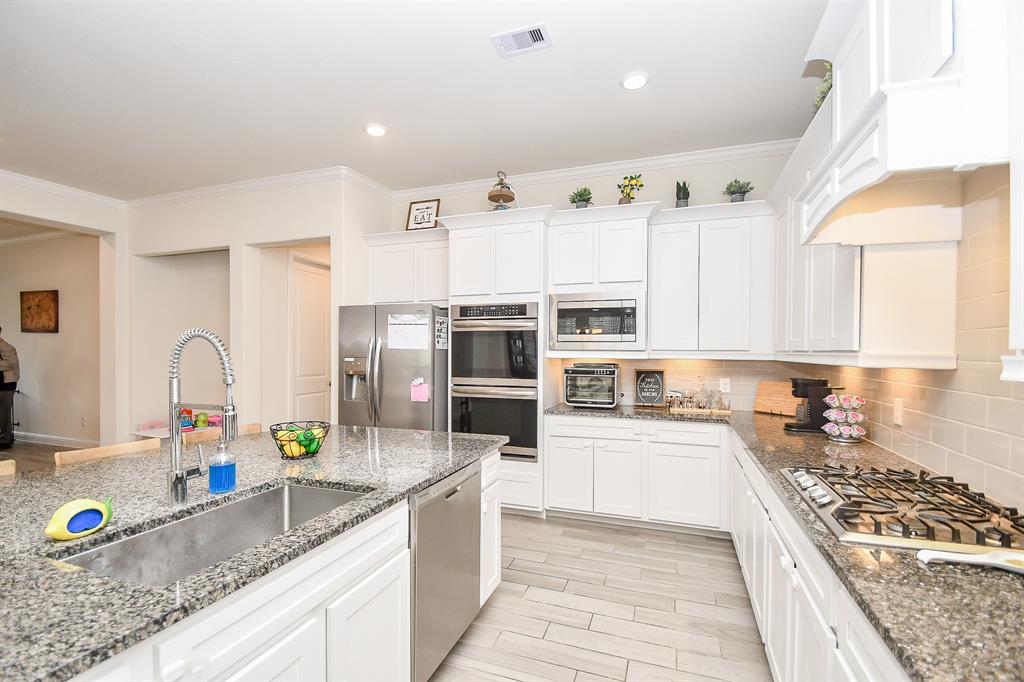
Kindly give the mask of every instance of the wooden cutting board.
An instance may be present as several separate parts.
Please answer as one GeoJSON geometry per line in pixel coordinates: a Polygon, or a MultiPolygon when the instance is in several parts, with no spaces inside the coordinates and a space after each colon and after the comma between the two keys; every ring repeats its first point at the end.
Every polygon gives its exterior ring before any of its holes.
{"type": "Polygon", "coordinates": [[[797,407],[802,399],[792,396],[792,383],[788,381],[761,381],[758,387],[754,405],[754,412],[791,416],[795,416],[797,407]]]}

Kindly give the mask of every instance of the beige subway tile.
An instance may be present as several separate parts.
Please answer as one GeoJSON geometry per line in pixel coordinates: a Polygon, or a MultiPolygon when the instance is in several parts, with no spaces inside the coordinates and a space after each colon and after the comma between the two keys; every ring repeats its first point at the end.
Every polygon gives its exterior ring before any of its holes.
{"type": "Polygon", "coordinates": [[[1005,505],[1024,509],[1024,477],[1001,468],[987,466],[985,470],[986,474],[984,491],[986,495],[1005,505]]]}
{"type": "Polygon", "coordinates": [[[1012,354],[1009,349],[1009,331],[1007,326],[1002,326],[987,330],[988,340],[987,360],[994,362],[999,362],[1001,357],[1012,354]]]}
{"type": "Polygon", "coordinates": [[[958,301],[957,306],[958,315],[957,322],[958,331],[1008,326],[1009,298],[1007,292],[979,297],[965,301],[958,301]]]}
{"type": "Polygon", "coordinates": [[[905,383],[892,383],[893,392],[892,394],[894,399],[898,398],[903,400],[903,409],[917,410],[920,403],[920,389],[917,385],[913,385],[905,383]]]}
{"type": "Polygon", "coordinates": [[[917,457],[916,461],[923,466],[937,473],[944,473],[947,469],[945,448],[930,442],[920,441],[917,447],[917,457]]]}
{"type": "Polygon", "coordinates": [[[908,435],[918,439],[927,440],[931,440],[931,428],[932,420],[929,415],[919,412],[911,410],[905,410],[903,416],[903,431],[908,435]]]}
{"type": "Polygon", "coordinates": [[[963,452],[965,448],[965,425],[961,423],[939,418],[933,420],[932,427],[932,441],[948,449],[963,452]]]}
{"type": "Polygon", "coordinates": [[[932,388],[922,387],[920,390],[920,411],[933,416],[942,417],[946,415],[948,407],[948,392],[941,390],[932,388]]]}
{"type": "Polygon", "coordinates": [[[985,396],[958,392],[950,392],[948,400],[948,419],[958,421],[979,426],[987,426],[987,404],[985,396]]]}
{"type": "Polygon", "coordinates": [[[1008,397],[1012,391],[1009,382],[1001,381],[999,377],[1002,370],[1001,363],[991,362],[961,362],[959,370],[964,373],[964,390],[975,393],[983,393],[987,395],[1008,397]]]}
{"type": "Polygon", "coordinates": [[[1020,438],[1011,438],[1011,470],[1019,474],[1024,474],[1024,439],[1020,438]]]}
{"type": "Polygon", "coordinates": [[[1010,259],[1008,256],[994,261],[989,266],[987,272],[989,279],[988,286],[990,291],[994,293],[1005,292],[1009,291],[1010,265],[1010,259]]]}
{"type": "MultiPolygon", "coordinates": [[[[1008,202],[1009,165],[1000,165],[984,166],[966,174],[962,184],[963,194],[962,199],[965,209],[972,209],[979,204],[985,201],[1008,202]]],[[[965,214],[965,220],[969,217],[965,214]]]]}
{"type": "Polygon", "coordinates": [[[877,424],[873,422],[867,422],[867,439],[881,447],[888,449],[892,449],[892,429],[877,424]]]}
{"type": "Polygon", "coordinates": [[[967,426],[966,433],[965,454],[971,457],[1009,470],[1010,462],[1010,439],[1008,435],[984,429],[967,426]]]}
{"type": "Polygon", "coordinates": [[[989,330],[970,330],[966,331],[958,332],[956,338],[956,349],[959,361],[983,361],[990,360],[988,340],[989,338],[989,330]]]}
{"type": "Polygon", "coordinates": [[[989,281],[988,266],[983,264],[970,266],[959,270],[957,274],[957,300],[966,300],[992,293],[989,289],[988,285],[989,281]]]}
{"type": "Polygon", "coordinates": [[[922,386],[944,390],[962,390],[963,384],[963,377],[959,370],[931,370],[922,374],[922,386]]]}
{"type": "Polygon", "coordinates": [[[974,490],[984,490],[985,484],[985,463],[955,452],[947,451],[947,473],[958,481],[966,483],[974,490]]]}
{"type": "Polygon", "coordinates": [[[1024,436],[1024,401],[998,398],[988,398],[988,427],[1017,436],[1024,436]]]}
{"type": "Polygon", "coordinates": [[[968,238],[968,267],[988,264],[1007,255],[1009,251],[1009,234],[1008,225],[994,224],[974,234],[968,238]]]}
{"type": "Polygon", "coordinates": [[[891,449],[895,452],[909,459],[916,461],[917,455],[916,451],[918,440],[903,431],[894,429],[892,432],[892,442],[891,449]]]}

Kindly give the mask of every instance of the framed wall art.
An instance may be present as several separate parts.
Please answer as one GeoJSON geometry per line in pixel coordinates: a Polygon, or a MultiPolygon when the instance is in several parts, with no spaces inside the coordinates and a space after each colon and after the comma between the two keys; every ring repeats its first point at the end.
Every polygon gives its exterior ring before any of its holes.
{"type": "Polygon", "coordinates": [[[434,200],[416,201],[410,203],[408,213],[406,230],[432,229],[436,227],[439,213],[440,199],[432,199],[434,200]]]}
{"type": "Polygon", "coordinates": [[[59,303],[57,290],[43,290],[41,291],[20,291],[21,332],[26,333],[59,333],[59,303]]]}
{"type": "Polygon", "coordinates": [[[666,395],[663,370],[636,369],[635,374],[635,406],[644,407],[664,407],[666,395]]]}

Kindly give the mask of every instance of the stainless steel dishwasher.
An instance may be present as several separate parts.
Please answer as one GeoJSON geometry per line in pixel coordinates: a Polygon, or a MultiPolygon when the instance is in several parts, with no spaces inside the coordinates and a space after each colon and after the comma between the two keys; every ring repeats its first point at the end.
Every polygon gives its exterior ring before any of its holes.
{"type": "Polygon", "coordinates": [[[481,490],[480,483],[480,463],[476,462],[425,489],[411,498],[411,509],[413,677],[416,682],[426,682],[474,619],[479,611],[481,490]]]}

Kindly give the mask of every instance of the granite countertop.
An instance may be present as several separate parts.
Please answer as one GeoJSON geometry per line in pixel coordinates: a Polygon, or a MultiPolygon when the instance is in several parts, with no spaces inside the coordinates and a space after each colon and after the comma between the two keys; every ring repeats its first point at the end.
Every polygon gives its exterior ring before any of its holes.
{"type": "Polygon", "coordinates": [[[590,408],[568,405],[564,403],[559,403],[545,409],[545,414],[563,416],[596,417],[670,421],[728,423],[728,417],[719,415],[705,414],[690,412],[672,414],[667,407],[637,407],[633,405],[619,405],[612,409],[598,408],[590,408]]]}
{"type": "MultiPolygon", "coordinates": [[[[208,493],[206,479],[193,479],[187,507],[172,509],[166,501],[167,451],[153,452],[0,478],[0,510],[5,521],[0,529],[0,680],[66,680],[209,605],[437,481],[492,452],[507,441],[506,437],[376,428],[333,426],[316,458],[292,462],[282,460],[268,433],[240,438],[230,445],[238,460],[238,490],[216,498],[208,493]],[[366,495],[172,585],[158,588],[134,584],[61,563],[58,559],[288,482],[364,491],[366,495]],[[113,516],[108,526],[94,535],[63,543],[51,542],[41,532],[52,514],[63,502],[80,497],[100,498],[113,496],[113,516]]],[[[185,463],[194,463],[194,448],[185,453],[185,463]]]]}
{"type": "Polygon", "coordinates": [[[920,565],[913,550],[840,543],[781,474],[781,468],[835,464],[920,471],[922,466],[868,442],[849,446],[835,445],[822,436],[786,433],[782,427],[789,418],[735,411],[729,423],[750,450],[772,488],[833,570],[911,678],[917,680],[1020,680],[1024,674],[1024,576],[993,569],[951,564],[920,565]]]}

